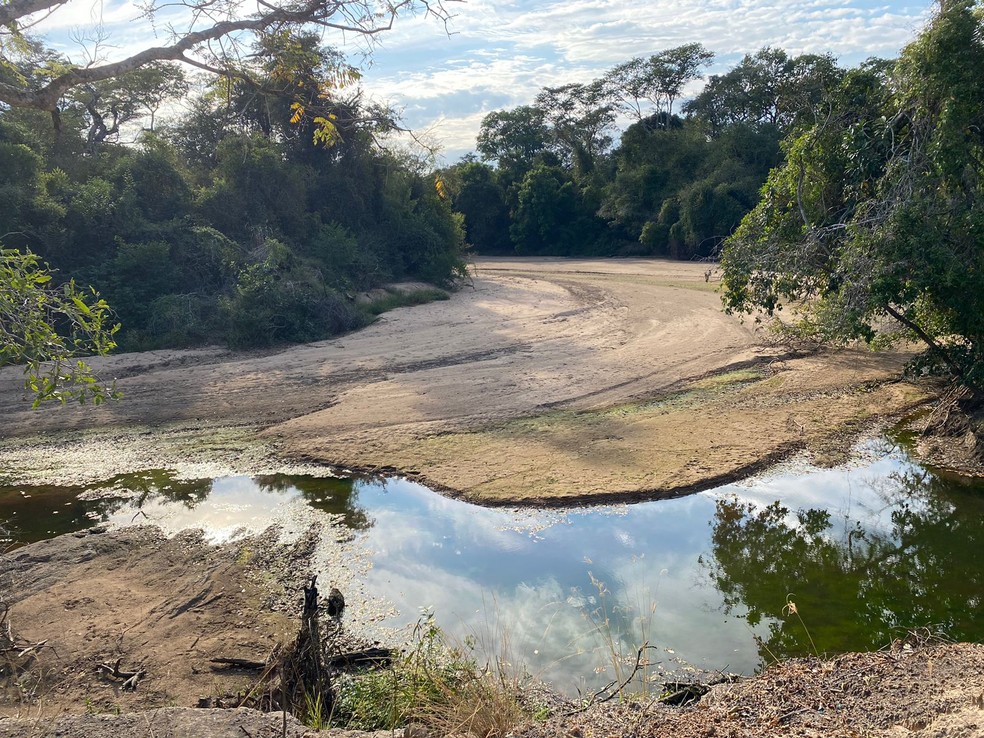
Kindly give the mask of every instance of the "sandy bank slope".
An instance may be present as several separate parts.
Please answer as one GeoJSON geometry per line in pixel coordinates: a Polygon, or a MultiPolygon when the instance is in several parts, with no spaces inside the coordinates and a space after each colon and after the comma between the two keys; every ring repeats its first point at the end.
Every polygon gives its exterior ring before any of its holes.
{"type": "Polygon", "coordinates": [[[673,494],[739,475],[798,447],[820,448],[872,417],[910,407],[922,397],[911,386],[887,384],[900,369],[900,357],[856,353],[766,366],[774,354],[748,326],[722,313],[714,279],[705,282],[705,264],[635,260],[483,259],[477,263],[473,282],[445,302],[391,312],[365,330],[338,339],[264,353],[234,354],[218,349],[121,355],[96,362],[103,375],[119,377],[126,400],[101,409],[51,408],[37,414],[26,409],[16,370],[0,371],[0,436],[25,436],[41,431],[163,425],[198,428],[241,426],[264,429],[264,436],[285,455],[367,469],[388,467],[417,473],[435,485],[486,501],[594,499],[609,493],[673,494]],[[738,367],[759,367],[713,381],[694,381],[738,367]]]}
{"type": "Polygon", "coordinates": [[[793,361],[775,361],[776,354],[749,325],[721,312],[716,280],[705,281],[706,265],[646,260],[485,260],[478,264],[474,289],[457,296],[442,320],[406,323],[413,331],[401,333],[402,321],[388,327],[399,345],[389,372],[341,391],[334,405],[271,427],[266,435],[280,439],[290,454],[362,468],[393,468],[416,473],[433,485],[483,503],[571,503],[680,494],[745,475],[795,450],[806,448],[828,457],[873,418],[889,416],[917,405],[924,397],[914,386],[896,383],[903,357],[848,351],[793,361]],[[416,365],[412,359],[423,346],[432,360],[416,365]]]}
{"type": "Polygon", "coordinates": [[[130,711],[171,705],[194,706],[200,698],[235,695],[253,684],[254,673],[213,668],[209,659],[231,657],[265,661],[277,643],[288,641],[296,632],[299,593],[312,567],[309,558],[319,538],[313,531],[291,543],[279,543],[277,530],[222,545],[205,544],[200,531],[186,531],[168,539],[158,528],[138,527],[100,534],[98,529],[59,537],[0,554],[0,625],[11,628],[16,644],[45,643],[32,659],[14,659],[11,673],[0,668],[0,715],[44,719],[63,713],[130,711]],[[145,671],[134,692],[122,689],[120,682],[99,673],[98,664],[115,664],[119,658],[122,671],[145,671]]]}

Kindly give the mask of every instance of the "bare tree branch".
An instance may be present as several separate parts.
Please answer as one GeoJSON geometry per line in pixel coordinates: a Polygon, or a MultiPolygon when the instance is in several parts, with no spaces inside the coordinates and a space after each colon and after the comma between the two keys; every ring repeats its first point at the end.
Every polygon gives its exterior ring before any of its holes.
{"type": "MultiPolygon", "coordinates": [[[[0,102],[17,107],[26,107],[55,112],[59,99],[72,87],[116,77],[155,61],[182,61],[210,71],[226,74],[230,73],[229,66],[192,61],[187,54],[204,44],[244,33],[262,32],[278,28],[310,25],[370,37],[391,29],[397,14],[420,10],[447,21],[448,15],[440,2],[433,4],[419,0],[404,0],[390,5],[380,13],[373,13],[370,5],[362,0],[306,0],[298,4],[277,5],[266,0],[260,0],[261,12],[249,18],[214,22],[210,27],[180,35],[171,44],[149,48],[115,62],[72,69],[54,78],[38,89],[27,89],[7,83],[0,83],[0,102]]],[[[8,4],[0,6],[0,25],[12,23],[20,18],[64,4],[67,0],[13,0],[8,4]]],[[[210,0],[187,4],[194,13],[208,16],[210,0]]],[[[145,10],[150,15],[160,7],[154,6],[145,10]]]]}
{"type": "Polygon", "coordinates": [[[12,0],[8,3],[0,6],[0,26],[6,26],[26,16],[42,11],[50,10],[65,4],[69,0],[12,0]]]}

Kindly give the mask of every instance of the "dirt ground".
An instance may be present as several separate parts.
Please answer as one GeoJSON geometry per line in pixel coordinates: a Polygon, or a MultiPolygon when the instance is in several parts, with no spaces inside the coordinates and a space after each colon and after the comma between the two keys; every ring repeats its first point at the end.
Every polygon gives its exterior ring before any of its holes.
{"type": "Polygon", "coordinates": [[[672,708],[655,702],[607,703],[584,713],[556,717],[541,723],[533,723],[514,732],[515,738],[606,738],[613,736],[637,738],[872,738],[978,738],[984,734],[984,646],[977,644],[952,644],[922,645],[900,642],[881,652],[845,654],[828,660],[798,659],[775,665],[756,677],[732,684],[718,686],[691,708],[672,708]]]}
{"type": "Polygon", "coordinates": [[[847,351],[787,360],[753,324],[721,313],[716,276],[705,282],[706,264],[634,260],[482,259],[475,264],[472,281],[446,301],[392,311],[367,329],[333,340],[267,352],[236,354],[218,348],[117,355],[92,362],[103,378],[117,378],[126,399],[100,408],[54,407],[31,412],[16,369],[0,370],[0,471],[9,479],[45,479],[128,470],[196,461],[244,467],[274,459],[331,464],[353,469],[400,471],[445,491],[485,503],[561,504],[682,494],[746,475],[796,450],[809,449],[822,461],[837,461],[855,436],[873,423],[905,413],[927,399],[922,389],[897,380],[905,355],[847,351]]]}
{"type": "Polygon", "coordinates": [[[110,713],[171,705],[194,706],[200,698],[232,696],[248,688],[256,676],[251,672],[212,668],[210,658],[234,658],[265,661],[275,646],[296,632],[303,584],[314,543],[313,533],[289,545],[279,545],[275,531],[222,546],[205,545],[199,532],[185,532],[168,539],[158,529],[144,526],[112,532],[89,532],[63,536],[0,555],[0,614],[19,645],[45,643],[28,660],[3,652],[18,663],[0,662],[0,716],[17,716],[40,721],[62,713],[110,713]],[[121,681],[99,673],[98,664],[114,665],[119,658],[122,671],[146,670],[135,691],[123,690],[121,681]]]}

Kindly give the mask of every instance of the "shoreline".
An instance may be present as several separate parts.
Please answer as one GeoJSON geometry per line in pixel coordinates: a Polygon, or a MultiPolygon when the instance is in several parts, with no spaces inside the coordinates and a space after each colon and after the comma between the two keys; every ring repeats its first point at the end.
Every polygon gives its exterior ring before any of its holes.
{"type": "MultiPolygon", "coordinates": [[[[728,466],[716,467],[708,463],[684,476],[685,482],[674,484],[669,474],[664,475],[671,483],[656,487],[577,489],[560,494],[497,493],[488,496],[455,486],[440,474],[427,473],[427,461],[410,464],[370,464],[357,456],[340,461],[317,453],[295,452],[283,438],[273,437],[263,426],[190,425],[105,427],[84,431],[59,431],[0,439],[0,479],[9,484],[74,486],[102,482],[117,475],[162,468],[175,471],[181,479],[280,473],[319,476],[371,477],[381,475],[400,477],[420,483],[444,496],[487,507],[571,508],[611,504],[626,504],[682,497],[755,476],[800,453],[817,466],[831,466],[846,460],[858,439],[879,434],[932,403],[933,394],[888,378],[864,388],[867,394],[904,386],[903,403],[896,398],[888,413],[854,413],[813,435],[803,434],[774,441],[758,456],[753,445],[738,460],[731,456],[728,466]]],[[[681,415],[698,414],[723,402],[740,406],[744,396],[751,394],[753,408],[772,402],[775,394],[767,391],[764,402],[756,389],[770,378],[744,379],[720,385],[695,397],[689,381],[671,393],[614,409],[635,421],[652,422],[648,436],[664,436],[665,424],[681,415]]],[[[555,422],[567,425],[589,424],[615,412],[610,408],[599,411],[555,411],[509,421],[505,426],[508,443],[525,443],[523,433],[509,433],[509,426],[555,422]]],[[[428,439],[463,441],[463,454],[492,435],[503,435],[503,424],[428,439]]],[[[821,404],[821,412],[840,407],[858,388],[853,387],[821,404]]],[[[703,376],[697,383],[727,379],[731,371],[703,376]]],[[[692,423],[687,432],[701,434],[700,423],[692,423]]],[[[795,415],[786,407],[782,416],[788,424],[795,415]]],[[[923,459],[916,448],[913,456],[932,465],[933,458],[923,459]]],[[[565,460],[546,458],[547,464],[562,465],[565,460]]]]}
{"type": "Polygon", "coordinates": [[[0,469],[33,471],[38,477],[84,475],[89,467],[157,468],[169,461],[243,469],[300,463],[377,473],[395,471],[456,497],[481,504],[558,506],[678,496],[743,477],[802,449],[824,466],[843,458],[853,440],[873,425],[901,417],[933,397],[932,387],[898,380],[908,353],[843,349],[804,356],[787,355],[752,325],[722,313],[714,283],[706,283],[699,264],[646,260],[480,260],[472,283],[447,300],[391,311],[363,330],[328,341],[244,354],[213,348],[102,356],[92,365],[103,377],[118,377],[124,400],[96,407],[53,407],[24,411],[20,373],[15,368],[0,370],[0,412],[7,420],[0,439],[0,469]],[[17,458],[13,446],[31,457],[27,435],[47,449],[50,458],[17,458]],[[69,448],[79,439],[91,439],[94,450],[88,457],[69,448]]]}

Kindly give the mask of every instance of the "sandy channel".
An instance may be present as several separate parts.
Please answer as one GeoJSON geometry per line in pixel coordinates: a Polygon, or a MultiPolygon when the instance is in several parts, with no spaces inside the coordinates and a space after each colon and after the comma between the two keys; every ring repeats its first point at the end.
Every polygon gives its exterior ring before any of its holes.
{"type": "Polygon", "coordinates": [[[67,468],[79,475],[126,471],[125,466],[168,466],[196,458],[249,467],[261,446],[272,458],[409,474],[450,493],[490,504],[561,504],[682,494],[748,474],[797,450],[807,449],[821,460],[839,460],[857,434],[924,403],[926,391],[898,379],[905,355],[845,350],[800,358],[787,357],[753,324],[721,312],[716,273],[705,281],[706,264],[643,260],[481,259],[474,264],[472,280],[447,301],[388,312],[369,328],[337,339],[265,352],[235,353],[219,348],[117,355],[92,362],[103,378],[117,378],[125,400],[98,408],[54,407],[31,411],[16,367],[0,371],[0,468],[9,479],[63,477],[67,468]]]}

